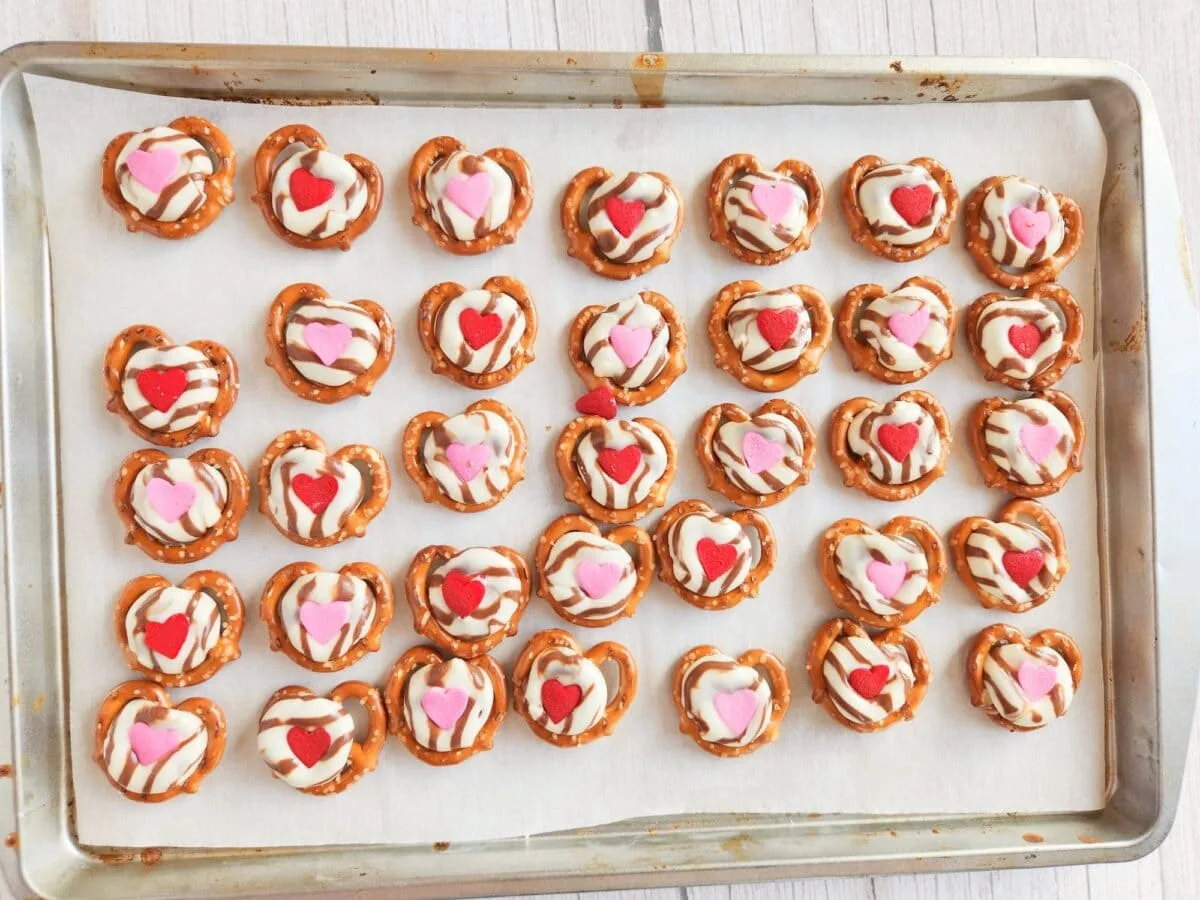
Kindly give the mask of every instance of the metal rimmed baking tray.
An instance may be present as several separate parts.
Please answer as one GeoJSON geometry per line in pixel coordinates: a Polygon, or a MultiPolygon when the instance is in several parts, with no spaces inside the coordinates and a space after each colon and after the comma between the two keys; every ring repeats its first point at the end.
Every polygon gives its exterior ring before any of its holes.
{"type": "Polygon", "coordinates": [[[1084,62],[625,56],[144,46],[34,45],[7,50],[0,99],[0,160],[3,164],[2,331],[5,592],[8,604],[16,826],[20,875],[31,890],[50,896],[113,896],[302,892],[330,886],[448,896],[839,874],[1119,860],[1147,852],[1161,840],[1174,813],[1195,696],[1197,618],[1188,605],[1186,514],[1196,506],[1197,486],[1174,475],[1197,427],[1187,379],[1194,377],[1197,328],[1179,207],[1154,110],[1137,76],[1115,65],[1084,62]],[[1096,427],[1100,457],[1102,577],[1112,791],[1100,814],[997,817],[739,816],[642,820],[578,832],[472,844],[250,851],[174,850],[142,857],[138,849],[81,847],[73,835],[67,746],[54,362],[53,308],[36,144],[21,77],[24,72],[170,95],[298,104],[348,102],[465,105],[900,103],[1083,99],[1091,101],[1107,140],[1108,162],[1099,228],[1099,288],[1102,413],[1096,427]]]}

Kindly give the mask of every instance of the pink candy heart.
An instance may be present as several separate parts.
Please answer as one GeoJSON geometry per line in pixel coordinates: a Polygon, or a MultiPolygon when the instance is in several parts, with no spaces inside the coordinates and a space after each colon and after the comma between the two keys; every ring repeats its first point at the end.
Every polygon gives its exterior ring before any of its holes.
{"type": "Polygon", "coordinates": [[[306,601],[299,606],[299,620],[303,629],[320,644],[329,643],[340,631],[347,621],[349,613],[349,601],[332,601],[328,603],[321,603],[314,601],[306,601]]]}
{"type": "Polygon", "coordinates": [[[179,157],[175,151],[167,147],[158,147],[150,151],[135,149],[126,156],[125,163],[132,177],[151,191],[158,193],[174,175],[178,167],[179,157]]]}
{"type": "Polygon", "coordinates": [[[576,580],[583,592],[589,597],[594,599],[606,595],[619,581],[623,571],[622,567],[616,563],[606,562],[599,563],[588,560],[584,560],[577,565],[575,571],[576,580]]]}
{"type": "Polygon", "coordinates": [[[344,323],[325,324],[318,322],[310,322],[303,327],[303,341],[316,355],[323,365],[328,366],[341,357],[352,339],[352,329],[344,323]]]}
{"type": "Polygon", "coordinates": [[[196,498],[196,487],[189,483],[173,483],[163,478],[155,477],[150,479],[146,486],[146,495],[151,507],[165,522],[172,523],[176,522],[191,508],[196,498]]]}
{"type": "Polygon", "coordinates": [[[477,219],[483,214],[492,196],[493,186],[489,175],[485,172],[477,172],[469,176],[460,176],[452,179],[446,184],[445,191],[447,198],[468,215],[477,219]]]}
{"type": "Polygon", "coordinates": [[[776,465],[782,458],[784,454],[784,447],[779,443],[768,439],[758,432],[745,432],[742,442],[742,457],[751,473],[757,474],[769,469],[776,465]]]}
{"type": "Polygon", "coordinates": [[[795,190],[791,185],[780,183],[759,183],[754,185],[751,191],[751,199],[754,204],[766,217],[768,222],[773,225],[779,222],[789,211],[795,201],[795,190]]]}
{"type": "Polygon", "coordinates": [[[143,722],[135,722],[129,731],[129,743],[138,764],[144,766],[151,765],[176,748],[181,743],[181,735],[177,730],[169,728],[154,728],[143,722]]]}
{"type": "Polygon", "coordinates": [[[1060,437],[1060,432],[1058,428],[1051,424],[1039,425],[1030,423],[1022,426],[1019,432],[1019,439],[1026,452],[1036,463],[1040,464],[1053,452],[1057,445],[1060,437]]]}
{"type": "Polygon", "coordinates": [[[452,469],[461,481],[468,482],[478,475],[493,456],[492,448],[486,444],[473,444],[469,445],[453,441],[446,449],[446,456],[452,469]]]}
{"type": "Polygon", "coordinates": [[[908,572],[908,566],[903,563],[886,563],[876,560],[868,564],[866,572],[868,580],[874,585],[884,599],[891,599],[901,588],[908,572]]]}
{"type": "Polygon", "coordinates": [[[719,717],[735,736],[739,737],[745,733],[747,727],[759,708],[758,698],[754,691],[747,687],[736,691],[718,693],[714,696],[713,703],[719,717]]]}
{"type": "Polygon", "coordinates": [[[1026,247],[1035,248],[1049,232],[1052,222],[1050,212],[1043,210],[1034,210],[1024,207],[1018,207],[1011,212],[1009,216],[1010,227],[1017,240],[1026,247]]]}
{"type": "Polygon", "coordinates": [[[930,311],[926,308],[922,307],[910,313],[898,312],[889,316],[887,323],[889,331],[902,343],[911,347],[916,345],[925,332],[930,322],[930,311]]]}
{"type": "Polygon", "coordinates": [[[1055,667],[1025,660],[1018,669],[1017,678],[1019,686],[1029,701],[1035,702],[1049,694],[1058,683],[1058,673],[1055,667]]]}
{"type": "Polygon", "coordinates": [[[430,720],[439,728],[445,731],[451,730],[463,713],[468,703],[468,695],[460,688],[450,688],[430,687],[421,698],[421,707],[430,720]]]}
{"type": "Polygon", "coordinates": [[[611,329],[609,336],[609,342],[620,360],[627,368],[631,368],[644,358],[653,338],[653,331],[648,327],[630,328],[624,325],[618,324],[611,329]]]}

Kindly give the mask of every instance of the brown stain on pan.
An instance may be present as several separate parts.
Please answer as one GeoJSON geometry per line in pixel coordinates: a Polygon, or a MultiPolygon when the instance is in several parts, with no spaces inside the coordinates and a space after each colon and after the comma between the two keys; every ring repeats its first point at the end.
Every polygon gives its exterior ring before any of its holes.
{"type": "Polygon", "coordinates": [[[720,844],[720,848],[725,852],[738,861],[744,861],[748,859],[747,845],[750,840],[749,834],[740,834],[723,840],[720,844]]]}
{"type": "Polygon", "coordinates": [[[17,849],[19,845],[19,840],[17,832],[13,831],[7,835],[4,841],[5,846],[11,849],[17,849]]]}
{"type": "Polygon", "coordinates": [[[94,854],[95,858],[105,865],[120,865],[133,862],[135,858],[133,851],[123,850],[118,851],[103,852],[94,854]]]}
{"type": "Polygon", "coordinates": [[[162,849],[153,847],[148,847],[141,850],[139,857],[142,864],[146,866],[153,866],[161,860],[163,855],[162,849]]]}
{"type": "Polygon", "coordinates": [[[667,62],[664,55],[653,53],[643,53],[634,59],[631,77],[632,85],[642,108],[660,108],[664,106],[663,91],[666,76],[667,62]]]}
{"type": "Polygon", "coordinates": [[[1029,833],[1026,833],[1021,836],[1023,840],[1028,843],[1042,843],[1044,840],[1043,836],[1033,832],[1029,833]]]}
{"type": "Polygon", "coordinates": [[[1077,840],[1084,844],[1093,844],[1100,843],[1102,839],[1091,836],[1085,835],[1078,835],[1077,840]]]}
{"type": "Polygon", "coordinates": [[[0,764],[0,778],[11,777],[13,773],[11,764],[0,764]]]}
{"type": "Polygon", "coordinates": [[[1124,353],[1139,353],[1145,350],[1147,334],[1146,312],[1143,306],[1140,316],[1132,325],[1123,339],[1111,341],[1109,347],[1112,351],[1124,353]]]}
{"type": "Polygon", "coordinates": [[[446,841],[439,841],[432,844],[432,849],[436,852],[444,852],[448,851],[450,847],[450,843],[446,841]]]}

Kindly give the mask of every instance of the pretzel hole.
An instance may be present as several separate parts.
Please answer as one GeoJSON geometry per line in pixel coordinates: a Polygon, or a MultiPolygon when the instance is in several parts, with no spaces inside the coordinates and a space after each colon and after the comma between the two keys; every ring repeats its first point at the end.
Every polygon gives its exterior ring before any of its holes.
{"type": "Polygon", "coordinates": [[[350,716],[354,724],[354,741],[360,744],[365,743],[370,733],[371,717],[366,707],[358,696],[349,696],[342,700],[343,708],[350,716]]]}
{"type": "Polygon", "coordinates": [[[616,698],[622,687],[622,669],[613,658],[608,658],[599,664],[599,668],[604,678],[607,690],[606,699],[606,705],[611,704],[616,698]]]}
{"type": "Polygon", "coordinates": [[[742,530],[746,535],[750,543],[751,547],[752,568],[758,566],[762,559],[762,546],[761,537],[758,528],[746,526],[742,526],[742,530]]]}
{"type": "Polygon", "coordinates": [[[355,460],[348,463],[360,473],[363,484],[363,497],[359,505],[368,501],[375,494],[375,480],[373,468],[367,465],[364,461],[355,460]]]}

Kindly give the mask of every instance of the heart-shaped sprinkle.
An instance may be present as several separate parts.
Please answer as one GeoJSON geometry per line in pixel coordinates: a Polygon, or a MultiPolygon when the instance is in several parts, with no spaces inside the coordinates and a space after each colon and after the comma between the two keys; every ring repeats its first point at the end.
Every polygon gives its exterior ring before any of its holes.
{"type": "Polygon", "coordinates": [[[464,482],[469,482],[479,474],[493,457],[493,451],[490,445],[481,443],[475,444],[466,444],[458,442],[452,442],[447,447],[445,453],[450,466],[458,478],[464,482]]]}
{"type": "Polygon", "coordinates": [[[1028,455],[1039,465],[1055,450],[1061,436],[1059,429],[1051,424],[1040,425],[1028,422],[1019,429],[1019,438],[1022,446],[1028,455]]]}
{"type": "Polygon", "coordinates": [[[349,345],[353,336],[351,328],[347,324],[339,322],[330,324],[311,322],[306,324],[302,332],[304,342],[316,355],[323,365],[330,366],[342,356],[349,345]]]}
{"type": "Polygon", "coordinates": [[[743,437],[741,450],[743,459],[748,469],[754,474],[758,474],[773,467],[781,461],[784,455],[784,446],[778,442],[769,439],[757,432],[747,431],[743,437]]]}
{"type": "Polygon", "coordinates": [[[645,215],[645,203],[640,200],[627,201],[613,195],[605,201],[605,212],[614,227],[621,236],[627,238],[632,234],[645,215]]]}
{"type": "Polygon", "coordinates": [[[176,658],[190,630],[189,618],[184,613],[175,613],[162,622],[150,620],[145,621],[144,642],[148,649],[170,659],[176,658]]]}
{"type": "Polygon", "coordinates": [[[1027,660],[1018,667],[1017,680],[1022,692],[1030,702],[1035,702],[1049,694],[1058,685],[1059,677],[1056,667],[1033,662],[1027,660]]]}
{"type": "Polygon", "coordinates": [[[152,765],[167,754],[176,749],[181,741],[181,735],[177,730],[170,728],[154,728],[144,722],[135,722],[130,729],[128,734],[131,750],[138,764],[144,766],[152,765]]]}
{"type": "Polygon", "coordinates": [[[931,316],[929,309],[922,307],[909,313],[899,312],[892,314],[887,321],[889,331],[902,343],[911,347],[916,345],[927,330],[931,316]]]}
{"type": "Polygon", "coordinates": [[[631,328],[621,324],[613,325],[609,335],[608,340],[614,351],[625,367],[632,368],[645,357],[653,338],[653,331],[648,327],[641,327],[631,328]]]}
{"type": "Polygon", "coordinates": [[[578,399],[575,404],[575,409],[583,415],[597,415],[607,419],[615,418],[617,411],[617,403],[611,390],[605,385],[600,385],[578,399]]]}
{"type": "Polygon", "coordinates": [[[543,708],[549,718],[556,723],[563,721],[582,702],[582,688],[576,684],[565,685],[557,679],[549,679],[542,684],[541,692],[541,699],[543,708]]]}
{"type": "Polygon", "coordinates": [[[847,679],[849,684],[858,694],[866,699],[872,699],[880,694],[891,674],[890,666],[884,664],[880,664],[869,667],[861,667],[850,672],[847,679]]]}
{"type": "Polygon", "coordinates": [[[763,213],[767,220],[772,225],[777,224],[789,211],[794,203],[796,194],[794,186],[784,183],[759,183],[754,185],[751,191],[751,199],[756,208],[763,213]]]}
{"type": "Polygon", "coordinates": [[[296,758],[307,768],[311,768],[321,761],[331,744],[331,736],[325,728],[319,727],[310,729],[294,726],[288,730],[286,737],[287,744],[296,758]]]}
{"type": "Polygon", "coordinates": [[[466,708],[468,701],[467,693],[459,688],[429,687],[422,697],[421,706],[427,717],[440,729],[444,731],[452,730],[466,708]]]}
{"type": "Polygon", "coordinates": [[[696,543],[696,554],[708,581],[714,581],[732,568],[737,560],[738,555],[736,545],[732,543],[720,544],[710,537],[704,537],[696,543]]]}
{"type": "Polygon", "coordinates": [[[908,573],[908,566],[904,563],[886,563],[878,560],[874,560],[868,564],[866,572],[868,579],[884,599],[891,599],[901,588],[908,573]]]}
{"type": "Polygon", "coordinates": [[[730,730],[733,735],[740,738],[745,732],[760,706],[756,693],[751,688],[743,688],[736,691],[728,691],[718,692],[713,698],[713,705],[720,719],[730,730]]]}
{"type": "Polygon", "coordinates": [[[619,581],[624,571],[622,566],[612,562],[596,562],[588,560],[583,560],[576,566],[575,577],[580,589],[589,597],[595,599],[607,595],[619,581]]]}
{"type": "Polygon", "coordinates": [[[1004,569],[1015,584],[1022,589],[1026,588],[1039,574],[1043,569],[1045,560],[1043,552],[1037,548],[1025,551],[1007,551],[1002,554],[1001,562],[1004,569]]]}
{"type": "Polygon", "coordinates": [[[916,226],[921,223],[930,211],[934,201],[934,193],[928,184],[919,184],[912,186],[897,187],[890,193],[890,202],[894,209],[909,226],[916,226]]]}
{"type": "Polygon", "coordinates": [[[503,328],[503,320],[499,314],[493,313],[483,315],[473,308],[468,308],[459,313],[459,327],[467,344],[473,349],[477,350],[491,342],[500,334],[503,328]]]}
{"type": "Polygon", "coordinates": [[[442,583],[442,594],[447,607],[460,618],[467,618],[478,608],[486,593],[486,588],[482,580],[458,571],[452,571],[445,576],[442,583]]]}
{"type": "Polygon", "coordinates": [[[885,423],[878,430],[878,440],[883,449],[896,460],[902,462],[909,454],[917,442],[919,435],[919,429],[915,423],[906,423],[898,425],[890,423],[885,423]]]}
{"type": "Polygon", "coordinates": [[[163,369],[147,369],[138,373],[135,380],[140,393],[152,407],[160,412],[167,412],[186,390],[188,379],[187,372],[181,368],[167,368],[163,369]]]}
{"type": "Polygon", "coordinates": [[[192,483],[173,483],[163,478],[152,477],[146,485],[146,495],[150,505],[160,518],[169,523],[174,523],[184,516],[194,503],[197,495],[196,488],[192,483]]]}
{"type": "Polygon", "coordinates": [[[1042,337],[1038,328],[1034,324],[1012,325],[1008,331],[1008,338],[1009,342],[1019,355],[1027,359],[1033,356],[1042,342],[1042,337]]]}
{"type": "Polygon", "coordinates": [[[337,600],[325,603],[310,600],[302,603],[299,608],[299,620],[302,628],[320,644],[326,644],[336,637],[348,620],[350,602],[337,600]]]}
{"type": "Polygon", "coordinates": [[[179,166],[179,156],[172,148],[161,146],[148,151],[141,149],[132,150],[126,157],[125,164],[134,179],[154,193],[159,193],[173,177],[179,166]]]}
{"type": "Polygon", "coordinates": [[[314,515],[319,515],[334,499],[338,491],[338,481],[333,475],[327,474],[317,477],[301,473],[294,476],[291,482],[291,487],[294,493],[314,515]]]}
{"type": "Polygon", "coordinates": [[[756,316],[756,325],[761,335],[771,349],[777,351],[788,343],[797,329],[799,322],[799,312],[793,308],[783,309],[761,309],[756,316]]]}
{"type": "Polygon", "coordinates": [[[619,484],[625,484],[631,479],[641,463],[643,454],[641,448],[636,445],[630,445],[619,450],[608,448],[601,449],[597,455],[598,464],[602,471],[619,484]]]}
{"type": "Polygon", "coordinates": [[[457,176],[446,183],[445,192],[447,198],[470,217],[477,219],[484,213],[492,196],[493,186],[490,176],[485,172],[480,171],[468,176],[457,176]]]}
{"type": "Polygon", "coordinates": [[[289,180],[289,187],[293,202],[298,211],[303,212],[322,205],[330,200],[334,196],[335,185],[332,180],[316,177],[308,169],[298,168],[291,173],[289,180]]]}
{"type": "Polygon", "coordinates": [[[1052,220],[1049,212],[1045,210],[1034,210],[1024,207],[1018,207],[1010,213],[1009,218],[1010,226],[1014,236],[1020,243],[1029,248],[1036,248],[1048,233],[1051,227],[1052,220]]]}

